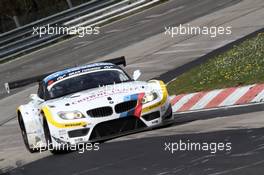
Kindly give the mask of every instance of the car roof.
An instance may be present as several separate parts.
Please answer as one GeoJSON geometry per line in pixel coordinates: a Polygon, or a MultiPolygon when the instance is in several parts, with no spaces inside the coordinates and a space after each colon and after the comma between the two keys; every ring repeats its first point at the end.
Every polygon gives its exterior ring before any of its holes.
{"type": "Polygon", "coordinates": [[[75,75],[96,70],[100,70],[104,69],[115,68],[120,69],[120,67],[114,64],[105,62],[99,62],[101,63],[97,63],[89,64],[72,68],[70,68],[53,73],[44,78],[43,81],[46,85],[47,84],[53,83],[64,78],[75,75]]]}

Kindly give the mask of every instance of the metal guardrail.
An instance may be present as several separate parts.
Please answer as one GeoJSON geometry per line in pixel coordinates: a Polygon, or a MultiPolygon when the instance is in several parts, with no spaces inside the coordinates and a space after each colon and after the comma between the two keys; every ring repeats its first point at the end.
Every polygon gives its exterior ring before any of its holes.
{"type": "Polygon", "coordinates": [[[151,2],[156,0],[122,0],[124,1],[116,0],[94,0],[87,3],[62,12],[44,19],[38,21],[0,35],[0,61],[7,60],[11,58],[37,49],[53,42],[55,42],[62,38],[66,36],[66,34],[57,35],[46,35],[41,37],[41,38],[37,35],[32,35],[33,31],[33,27],[40,26],[47,26],[48,24],[51,26],[64,26],[68,27],[79,26],[92,26],[93,24],[97,24],[101,20],[105,20],[119,14],[132,9],[151,2]]]}
{"type": "Polygon", "coordinates": [[[59,25],[57,26],[63,25],[64,22],[78,17],[88,13],[92,13],[93,12],[104,8],[114,4],[118,2],[115,0],[96,0],[76,8],[68,10],[36,22],[23,27],[22,28],[6,34],[0,36],[0,60],[2,60],[7,57],[10,56],[15,56],[12,54],[20,54],[23,50],[41,43],[55,38],[60,38],[63,36],[59,35],[48,35],[40,37],[36,35],[32,35],[33,31],[33,27],[40,26],[44,27],[48,25],[52,26],[59,25]]]}
{"type": "Polygon", "coordinates": [[[138,0],[136,1],[134,0],[134,3],[131,3],[131,0],[124,0],[123,2],[115,5],[118,10],[113,10],[113,8],[109,7],[104,10],[106,13],[102,13],[101,15],[93,15],[99,13],[97,12],[96,12],[92,15],[95,16],[91,18],[91,14],[86,15],[79,18],[80,19],[75,19],[65,23],[63,23],[67,26],[71,26],[78,27],[90,25],[99,21],[107,19],[112,16],[114,16],[120,13],[122,13],[129,10],[129,9],[134,8],[138,6],[140,6],[144,4],[149,1],[143,0],[138,0]],[[108,14],[107,12],[108,10],[109,12],[108,14]]]}
{"type": "Polygon", "coordinates": [[[15,53],[20,54],[23,50],[49,40],[56,38],[60,38],[63,37],[59,35],[47,36],[40,37],[35,35],[32,35],[34,26],[41,26],[46,27],[48,24],[52,26],[59,25],[57,26],[63,25],[64,22],[77,18],[86,14],[91,13],[115,4],[119,2],[116,0],[95,0],[80,6],[70,9],[49,17],[41,20],[22,27],[6,33],[0,35],[0,60],[2,60],[9,56],[14,56],[15,53]]]}
{"type": "Polygon", "coordinates": [[[5,44],[16,40],[20,38],[29,34],[31,35],[32,29],[35,26],[44,26],[48,24],[54,23],[58,23],[62,20],[70,20],[68,19],[73,18],[92,12],[90,11],[95,11],[99,9],[103,8],[112,4],[114,0],[109,1],[107,0],[93,0],[89,2],[79,6],[72,8],[56,14],[48,17],[23,26],[2,34],[0,34],[0,38],[1,44],[0,42],[0,47],[5,44]]]}

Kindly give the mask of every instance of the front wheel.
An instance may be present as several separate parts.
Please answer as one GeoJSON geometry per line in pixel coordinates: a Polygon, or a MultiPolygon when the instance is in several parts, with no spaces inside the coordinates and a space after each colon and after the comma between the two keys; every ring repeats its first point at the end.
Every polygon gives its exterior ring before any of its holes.
{"type": "Polygon", "coordinates": [[[162,118],[163,124],[163,126],[167,126],[165,127],[172,126],[174,124],[174,120],[173,115],[172,107],[170,104],[166,112],[163,116],[162,118]]]}
{"type": "Polygon", "coordinates": [[[53,146],[53,143],[49,128],[48,124],[45,118],[44,120],[43,126],[46,142],[46,144],[49,151],[53,154],[64,154],[70,152],[70,150],[66,148],[64,149],[60,149],[53,146]]]}

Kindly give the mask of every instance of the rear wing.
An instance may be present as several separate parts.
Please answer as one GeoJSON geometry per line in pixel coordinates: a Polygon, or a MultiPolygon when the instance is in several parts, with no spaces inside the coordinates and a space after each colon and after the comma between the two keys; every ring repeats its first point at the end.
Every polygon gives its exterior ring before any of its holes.
{"type": "MultiPolygon", "coordinates": [[[[53,71],[55,72],[44,73],[46,74],[39,75],[32,77],[24,79],[14,81],[5,83],[4,85],[7,92],[8,93],[10,93],[10,90],[13,89],[18,88],[42,81],[43,79],[49,75],[59,71],[53,71]]],[[[126,64],[126,61],[124,56],[116,58],[115,58],[102,61],[95,63],[111,63],[117,65],[123,65],[125,68],[126,64]]],[[[92,64],[94,63],[89,63],[92,64]]]]}
{"type": "Polygon", "coordinates": [[[107,63],[111,63],[117,65],[123,65],[125,68],[126,64],[126,61],[124,56],[121,57],[110,59],[103,61],[99,62],[99,63],[103,62],[107,63]]]}
{"type": "Polygon", "coordinates": [[[8,94],[9,92],[10,94],[10,90],[13,89],[18,88],[29,85],[30,84],[31,84],[42,81],[45,77],[51,74],[52,73],[48,73],[46,74],[40,75],[33,77],[28,78],[19,80],[6,83],[5,84],[5,88],[8,94]]]}

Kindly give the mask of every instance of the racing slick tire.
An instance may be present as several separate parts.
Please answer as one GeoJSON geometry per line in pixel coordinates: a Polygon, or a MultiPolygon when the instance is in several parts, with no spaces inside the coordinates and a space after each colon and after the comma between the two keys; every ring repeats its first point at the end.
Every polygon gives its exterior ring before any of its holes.
{"type": "Polygon", "coordinates": [[[172,107],[170,104],[166,112],[163,117],[163,126],[168,127],[173,125],[174,124],[173,115],[172,107]]]}
{"type": "Polygon", "coordinates": [[[48,150],[53,154],[63,154],[71,152],[71,150],[67,149],[62,149],[56,148],[53,146],[53,142],[51,136],[48,124],[45,118],[43,120],[43,125],[44,133],[45,137],[48,150]]]}
{"type": "Polygon", "coordinates": [[[27,134],[27,133],[23,119],[21,114],[19,112],[18,116],[18,120],[21,131],[22,137],[26,148],[30,153],[34,153],[39,151],[40,150],[36,148],[32,149],[34,148],[30,148],[28,139],[27,134]]]}

